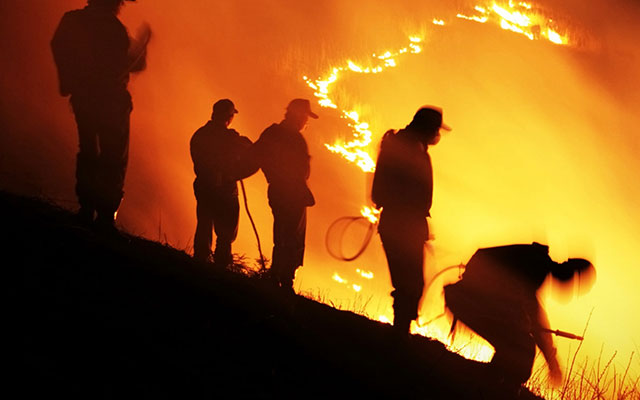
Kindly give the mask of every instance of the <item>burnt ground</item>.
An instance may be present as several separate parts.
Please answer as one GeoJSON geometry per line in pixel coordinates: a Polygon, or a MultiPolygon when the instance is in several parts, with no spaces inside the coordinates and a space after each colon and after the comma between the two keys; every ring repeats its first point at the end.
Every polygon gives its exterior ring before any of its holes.
{"type": "MultiPolygon", "coordinates": [[[[40,200],[0,192],[1,237],[4,271],[17,271],[17,285],[9,285],[10,305],[18,319],[8,327],[17,328],[21,377],[21,398],[57,398],[115,399],[126,398],[148,399],[279,398],[347,398],[497,399],[510,397],[487,378],[485,366],[448,352],[441,343],[414,335],[407,344],[394,339],[389,326],[349,312],[341,311],[300,296],[286,296],[272,289],[264,280],[194,262],[187,254],[163,244],[123,234],[117,238],[78,226],[70,212],[40,200]]],[[[519,398],[538,399],[524,389],[519,398]]]]}

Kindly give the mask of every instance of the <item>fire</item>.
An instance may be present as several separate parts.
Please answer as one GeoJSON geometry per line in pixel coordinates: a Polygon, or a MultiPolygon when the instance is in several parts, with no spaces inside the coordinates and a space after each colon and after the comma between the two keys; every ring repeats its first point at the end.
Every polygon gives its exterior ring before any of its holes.
{"type": "Polygon", "coordinates": [[[369,222],[373,224],[377,223],[379,219],[379,215],[381,211],[377,209],[365,206],[363,206],[361,210],[361,215],[366,218],[369,222]]]}
{"type": "Polygon", "coordinates": [[[505,4],[499,4],[494,2],[489,6],[477,6],[473,9],[480,15],[473,15],[469,16],[461,13],[457,14],[457,18],[483,23],[490,21],[499,25],[502,29],[511,31],[525,36],[531,40],[543,39],[559,45],[565,45],[569,44],[569,39],[556,31],[556,23],[541,10],[534,8],[531,4],[522,2],[515,4],[512,0],[505,4]]]}
{"type": "MultiPolygon", "coordinates": [[[[341,284],[345,285],[357,293],[361,292],[363,288],[363,285],[355,283],[351,283],[346,279],[342,278],[337,272],[334,272],[332,279],[337,282],[341,284]]],[[[362,277],[366,279],[373,279],[373,272],[365,271],[358,269],[355,271],[362,277]]]]}
{"type": "MultiPolygon", "coordinates": [[[[341,118],[345,119],[352,132],[352,140],[338,140],[332,144],[324,144],[327,149],[359,167],[363,172],[370,173],[375,171],[375,163],[371,148],[373,134],[369,123],[362,120],[359,112],[337,104],[332,97],[332,90],[343,74],[351,73],[360,74],[379,74],[391,68],[395,68],[404,56],[421,53],[423,38],[419,36],[410,36],[408,45],[393,51],[386,51],[380,54],[374,53],[366,63],[360,63],[348,58],[341,66],[332,67],[325,76],[313,80],[304,75],[303,80],[313,91],[320,107],[335,109],[339,111],[341,118]]],[[[530,40],[545,40],[558,45],[570,45],[568,37],[558,32],[559,25],[545,14],[543,10],[529,3],[508,1],[509,2],[493,2],[475,6],[473,15],[457,13],[456,18],[474,22],[495,24],[502,29],[517,33],[526,37],[530,40]]],[[[447,329],[442,329],[436,322],[419,325],[414,322],[411,327],[412,333],[439,340],[450,350],[470,359],[487,362],[492,358],[494,351],[490,345],[477,336],[469,336],[464,340],[452,340],[447,329]]],[[[376,224],[379,219],[380,210],[363,205],[360,213],[372,224],[376,224]]],[[[363,290],[363,286],[355,283],[350,283],[335,272],[331,279],[359,293],[363,290]]],[[[356,273],[362,278],[370,280],[374,278],[373,272],[356,269],[356,273]]],[[[449,25],[444,19],[433,18],[432,23],[439,26],[449,25]]],[[[391,323],[392,319],[382,313],[377,318],[380,322],[391,323]]]]}
{"type": "Polygon", "coordinates": [[[356,269],[356,272],[361,276],[366,279],[373,279],[374,277],[374,276],[373,272],[369,271],[365,271],[360,269],[356,269]]]}
{"type": "Polygon", "coordinates": [[[482,362],[489,362],[493,356],[494,350],[487,342],[477,336],[471,337],[466,337],[462,340],[453,340],[449,334],[448,329],[443,330],[438,326],[434,324],[429,324],[421,326],[413,322],[411,326],[411,333],[418,334],[433,339],[437,340],[444,344],[447,349],[469,359],[482,362]]]}
{"type": "Polygon", "coordinates": [[[347,282],[346,280],[341,277],[336,273],[334,273],[332,277],[333,280],[337,282],[342,284],[346,284],[347,282]]]}
{"type": "MultiPolygon", "coordinates": [[[[370,173],[375,171],[375,162],[369,147],[372,142],[372,134],[369,123],[362,121],[359,112],[337,105],[331,96],[332,89],[343,73],[370,74],[378,74],[398,65],[399,57],[409,54],[418,54],[422,52],[421,44],[424,38],[417,36],[410,36],[408,45],[394,51],[386,51],[381,54],[373,53],[366,66],[348,58],[342,66],[332,67],[325,77],[321,77],[314,80],[305,75],[302,79],[313,91],[321,107],[336,109],[347,122],[352,131],[352,140],[338,140],[332,144],[325,144],[326,148],[332,152],[338,154],[348,161],[357,165],[362,171],[370,173]]],[[[569,44],[567,37],[558,33],[556,24],[540,10],[525,2],[516,3],[510,1],[501,5],[496,2],[484,6],[478,5],[473,8],[479,15],[466,15],[458,12],[457,18],[481,23],[494,22],[502,28],[525,36],[531,40],[543,39],[559,45],[565,45],[569,44]]],[[[445,19],[433,18],[432,23],[441,26],[445,25],[445,19]]]]}
{"type": "Polygon", "coordinates": [[[332,68],[326,77],[313,80],[304,75],[303,79],[309,87],[314,90],[314,96],[318,98],[318,102],[321,107],[337,109],[341,112],[341,117],[347,120],[347,125],[351,128],[353,135],[352,139],[348,141],[339,140],[333,144],[325,144],[326,148],[360,167],[365,172],[373,172],[375,168],[375,162],[369,151],[369,146],[372,142],[372,133],[368,123],[360,120],[358,111],[338,107],[330,96],[332,85],[336,83],[342,73],[377,74],[387,69],[397,67],[398,57],[408,54],[417,54],[422,51],[421,44],[423,38],[416,36],[411,36],[407,45],[395,51],[387,51],[381,54],[372,54],[368,67],[359,64],[352,60],[347,60],[343,66],[332,68]]]}

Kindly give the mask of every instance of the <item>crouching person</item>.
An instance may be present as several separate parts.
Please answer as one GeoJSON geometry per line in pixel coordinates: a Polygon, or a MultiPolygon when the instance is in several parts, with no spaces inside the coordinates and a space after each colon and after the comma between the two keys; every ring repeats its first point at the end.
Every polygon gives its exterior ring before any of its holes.
{"type": "Polygon", "coordinates": [[[446,306],[454,317],[454,323],[459,320],[485,339],[494,347],[495,353],[489,365],[491,372],[497,383],[509,391],[517,393],[531,375],[537,345],[548,364],[552,383],[557,384],[561,382],[562,376],[546,313],[538,301],[537,292],[549,274],[552,279],[568,284],[580,280],[581,286],[591,288],[596,271],[588,260],[575,258],[558,264],[549,257],[547,246],[536,243],[478,249],[469,261],[461,280],[444,288],[446,306]]]}

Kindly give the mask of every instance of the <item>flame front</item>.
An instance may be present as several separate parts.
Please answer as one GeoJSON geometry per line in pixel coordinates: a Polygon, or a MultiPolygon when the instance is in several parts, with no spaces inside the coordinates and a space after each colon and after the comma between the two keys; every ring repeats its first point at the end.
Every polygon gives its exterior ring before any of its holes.
{"type": "Polygon", "coordinates": [[[477,6],[473,9],[480,15],[473,15],[457,14],[457,18],[459,18],[481,23],[485,23],[490,21],[498,25],[503,29],[518,33],[525,36],[531,40],[547,40],[555,44],[561,45],[565,45],[569,44],[568,37],[562,35],[556,31],[558,25],[540,9],[534,8],[531,4],[522,2],[516,4],[512,0],[507,3],[500,5],[494,2],[486,6],[477,6]]]}
{"type": "MultiPolygon", "coordinates": [[[[387,51],[381,54],[372,54],[368,65],[361,65],[350,59],[346,60],[341,66],[331,68],[325,77],[321,77],[314,80],[306,76],[302,78],[314,92],[320,106],[338,110],[343,118],[347,120],[347,125],[351,128],[353,136],[351,140],[338,140],[331,144],[325,144],[326,148],[332,152],[340,155],[351,163],[355,164],[364,172],[375,172],[375,162],[371,152],[372,134],[369,123],[362,121],[358,111],[339,106],[331,97],[331,89],[339,80],[342,73],[377,74],[397,66],[399,57],[408,54],[418,54],[422,52],[423,37],[415,35],[409,37],[409,44],[395,51],[387,51]]],[[[493,2],[487,5],[478,5],[473,8],[478,15],[466,15],[458,12],[457,18],[481,23],[492,22],[504,29],[521,34],[532,40],[546,40],[555,44],[564,45],[569,44],[568,38],[557,32],[557,24],[540,9],[534,8],[531,4],[523,2],[516,3],[509,1],[508,3],[500,4],[493,2]]],[[[443,26],[447,24],[444,19],[433,18],[432,23],[439,26],[443,26]]]]}
{"type": "Polygon", "coordinates": [[[360,114],[355,110],[349,110],[345,108],[339,108],[330,96],[330,90],[333,84],[337,82],[342,72],[349,72],[363,74],[377,74],[389,68],[397,67],[397,57],[407,54],[419,54],[422,50],[420,45],[422,38],[415,36],[410,36],[408,45],[395,51],[387,51],[381,54],[372,54],[369,66],[360,65],[352,60],[347,60],[342,66],[332,68],[325,78],[320,78],[312,80],[306,76],[302,77],[309,87],[314,90],[314,94],[321,107],[337,109],[341,112],[341,118],[347,119],[347,125],[352,129],[353,137],[350,141],[339,140],[332,144],[325,144],[326,148],[335,153],[339,154],[348,161],[355,164],[365,172],[373,172],[375,168],[375,161],[369,151],[369,146],[372,142],[372,133],[368,123],[360,120],[360,114]]]}

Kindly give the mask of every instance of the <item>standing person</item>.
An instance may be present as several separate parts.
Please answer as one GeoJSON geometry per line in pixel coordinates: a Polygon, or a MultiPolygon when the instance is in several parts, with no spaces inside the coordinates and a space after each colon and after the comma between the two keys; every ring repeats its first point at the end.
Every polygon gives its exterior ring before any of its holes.
{"type": "Polygon", "coordinates": [[[561,382],[562,374],[557,358],[546,313],[538,301],[537,292],[549,274],[555,280],[566,283],[579,279],[583,289],[590,289],[596,272],[588,260],[574,258],[560,264],[550,259],[548,246],[535,243],[512,245],[480,249],[476,251],[467,264],[461,280],[457,283],[445,286],[445,306],[453,313],[454,321],[458,319],[488,341],[495,348],[495,353],[489,365],[497,383],[516,395],[522,384],[529,379],[535,356],[535,347],[539,347],[549,367],[551,382],[557,384],[561,382]]]}
{"type": "Polygon", "coordinates": [[[190,141],[190,151],[196,176],[193,186],[197,204],[197,224],[194,240],[194,258],[201,261],[209,261],[211,256],[212,230],[215,229],[216,237],[216,244],[213,260],[215,264],[224,267],[232,263],[231,246],[237,235],[239,216],[239,206],[237,181],[255,172],[257,169],[243,174],[239,162],[241,155],[253,144],[250,140],[229,127],[237,111],[232,101],[228,99],[221,99],[214,104],[211,119],[194,133],[190,141]]]}
{"type": "Polygon", "coordinates": [[[293,282],[297,268],[303,265],[307,215],[307,208],[315,204],[314,197],[307,184],[310,173],[310,157],[306,141],[301,133],[306,126],[309,118],[318,119],[317,115],[312,112],[309,100],[303,99],[294,99],[287,106],[284,120],[265,129],[254,145],[252,153],[255,160],[262,169],[268,182],[268,200],[274,217],[273,232],[274,243],[271,270],[272,278],[277,286],[288,292],[293,293],[293,282]]]}
{"type": "Polygon", "coordinates": [[[146,50],[151,34],[148,25],[144,25],[137,40],[130,39],[125,27],[117,17],[125,0],[89,0],[85,8],[65,13],[58,26],[51,43],[53,53],[58,72],[60,94],[69,97],[77,124],[79,139],[79,149],[76,166],[76,192],[80,206],[78,217],[82,223],[91,224],[97,211],[96,226],[115,231],[115,217],[123,196],[124,181],[128,159],[130,114],[132,110],[131,96],[127,89],[130,73],[144,70],[146,66],[146,50]]]}
{"type": "Polygon", "coordinates": [[[423,107],[417,111],[409,125],[397,132],[388,131],[383,138],[374,176],[372,190],[372,199],[377,208],[382,207],[378,229],[388,263],[393,288],[394,328],[397,334],[404,339],[409,333],[410,323],[418,317],[418,309],[424,286],[423,270],[424,252],[424,244],[428,237],[428,228],[426,217],[430,216],[433,189],[432,168],[428,146],[437,144],[440,138],[440,129],[451,130],[442,123],[442,110],[435,107],[423,107]]]}

